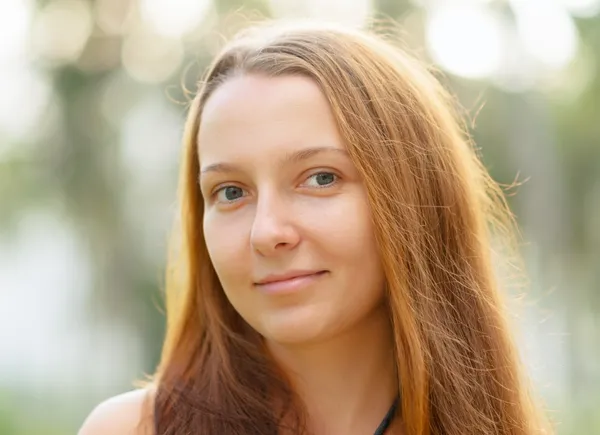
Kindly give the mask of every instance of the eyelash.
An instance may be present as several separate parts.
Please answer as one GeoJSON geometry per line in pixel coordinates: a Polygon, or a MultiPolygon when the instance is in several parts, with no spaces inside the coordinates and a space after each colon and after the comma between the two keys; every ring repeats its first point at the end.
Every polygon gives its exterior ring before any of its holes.
{"type": "MultiPolygon", "coordinates": [[[[327,185],[315,187],[309,187],[315,189],[323,189],[332,187],[336,185],[340,181],[340,176],[333,172],[329,171],[320,171],[310,175],[310,176],[305,179],[308,180],[319,175],[325,174],[329,175],[333,175],[334,181],[327,185]]],[[[216,189],[212,195],[213,198],[217,198],[218,194],[223,191],[227,188],[232,187],[237,187],[243,190],[245,190],[240,187],[232,184],[226,184],[216,189]]],[[[243,198],[244,196],[237,199],[221,201],[215,201],[224,204],[232,204],[243,198]]]]}

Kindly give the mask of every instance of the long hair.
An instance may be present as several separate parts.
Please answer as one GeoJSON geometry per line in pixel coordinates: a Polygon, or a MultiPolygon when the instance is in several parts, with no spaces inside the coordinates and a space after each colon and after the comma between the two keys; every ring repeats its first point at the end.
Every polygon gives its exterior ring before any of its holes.
{"type": "Polygon", "coordinates": [[[303,407],[283,374],[269,358],[260,337],[240,317],[227,300],[209,257],[202,228],[203,201],[199,187],[198,132],[205,102],[222,83],[233,76],[247,73],[265,76],[302,75],[315,81],[328,101],[347,149],[366,187],[386,281],[386,296],[393,333],[401,404],[399,409],[407,435],[521,434],[543,433],[545,424],[532,398],[510,331],[491,256],[493,238],[516,231],[501,188],[490,178],[467,134],[450,95],[424,66],[380,36],[325,26],[264,26],[241,34],[223,49],[209,68],[190,107],[185,136],[179,188],[180,212],[168,266],[167,287],[167,333],[160,365],[156,373],[155,426],[159,435],[192,433],[211,434],[276,434],[285,420],[294,433],[301,433],[305,418],[303,407]]]}

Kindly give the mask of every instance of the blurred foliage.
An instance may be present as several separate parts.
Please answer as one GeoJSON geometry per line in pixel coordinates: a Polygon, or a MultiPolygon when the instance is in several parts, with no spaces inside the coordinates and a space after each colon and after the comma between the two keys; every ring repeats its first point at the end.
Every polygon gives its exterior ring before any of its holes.
{"type": "MultiPolygon", "coordinates": [[[[156,222],[155,209],[167,209],[172,218],[177,161],[161,172],[163,191],[145,185],[152,176],[135,186],[131,169],[123,160],[125,122],[134,109],[151,97],[170,107],[182,123],[184,118],[186,95],[181,84],[193,92],[198,78],[220,44],[220,40],[245,24],[240,10],[267,17],[274,15],[272,5],[266,0],[215,0],[200,27],[183,38],[184,55],[179,67],[162,80],[152,82],[133,78],[122,54],[127,41],[127,31],[106,34],[95,26],[81,54],[67,63],[34,57],[34,68],[50,79],[53,96],[32,138],[8,138],[14,143],[0,159],[0,241],[13,238],[24,217],[36,210],[54,210],[77,235],[90,259],[93,291],[89,292],[87,319],[91,325],[126,325],[136,332],[143,347],[142,365],[135,367],[135,377],[153,372],[159,358],[165,319],[161,313],[164,258],[164,243],[146,240],[149,231],[159,240],[167,239],[168,223],[156,222]]],[[[496,179],[509,185],[522,170],[522,178],[531,177],[510,200],[528,239],[534,242],[536,249],[528,254],[539,298],[551,309],[564,309],[567,324],[568,388],[565,398],[549,398],[558,403],[559,434],[588,434],[600,430],[600,421],[596,413],[600,400],[591,384],[600,381],[600,373],[589,368],[589,359],[598,358],[600,297],[600,151],[600,122],[598,106],[600,99],[600,15],[576,20],[586,59],[594,65],[594,74],[584,92],[566,98],[558,91],[534,89],[511,93],[482,80],[466,80],[451,75],[447,79],[472,119],[475,142],[481,147],[485,162],[496,179]]],[[[31,417],[25,402],[53,404],[56,399],[49,394],[42,397],[0,388],[0,435],[48,434],[74,432],[99,396],[83,388],[64,396],[66,411],[47,419],[31,417]]],[[[414,16],[422,17],[411,1],[374,0],[373,17],[398,20],[407,26],[411,46],[420,53],[424,44],[423,29],[414,27],[414,16]]],[[[101,0],[117,9],[123,23],[138,13],[131,0],[101,0]]],[[[106,388],[115,393],[129,389],[128,381],[118,377],[106,388]]],[[[37,1],[38,12],[53,1],[37,1]]],[[[100,0],[89,0],[90,9],[95,12],[100,0]]],[[[171,154],[179,154],[179,144],[173,141],[171,154]]],[[[158,134],[162,127],[149,124],[147,128],[158,134]]],[[[139,172],[149,171],[141,159],[139,172]]]]}

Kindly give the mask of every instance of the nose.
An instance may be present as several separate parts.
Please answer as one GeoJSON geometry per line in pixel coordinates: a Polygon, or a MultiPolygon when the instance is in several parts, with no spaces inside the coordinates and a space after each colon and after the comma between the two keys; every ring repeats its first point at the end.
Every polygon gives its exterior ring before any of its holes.
{"type": "Polygon", "coordinates": [[[253,249],[263,256],[273,256],[292,249],[297,246],[300,240],[300,236],[293,222],[291,208],[281,199],[273,195],[264,196],[258,200],[250,237],[250,241],[253,249]]]}

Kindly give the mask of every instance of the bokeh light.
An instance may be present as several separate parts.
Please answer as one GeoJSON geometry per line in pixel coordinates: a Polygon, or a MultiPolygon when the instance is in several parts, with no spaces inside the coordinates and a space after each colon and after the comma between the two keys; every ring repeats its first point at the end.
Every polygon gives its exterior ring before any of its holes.
{"type": "Polygon", "coordinates": [[[179,37],[196,28],[203,19],[210,5],[210,0],[140,0],[141,17],[149,24],[152,25],[159,34],[170,37],[179,37]]]}
{"type": "Polygon", "coordinates": [[[281,18],[302,18],[306,19],[315,18],[322,20],[330,21],[354,27],[363,25],[372,8],[372,2],[369,0],[354,0],[350,7],[347,0],[331,0],[327,1],[317,0],[306,0],[302,1],[292,0],[272,0],[271,7],[275,16],[281,18]]]}
{"type": "Polygon", "coordinates": [[[0,45],[0,65],[7,64],[8,62],[17,61],[25,56],[30,24],[32,13],[32,8],[31,1],[27,0],[4,0],[0,2],[0,26],[2,38],[2,42],[0,45]]]}
{"type": "Polygon", "coordinates": [[[81,0],[57,0],[47,4],[35,18],[33,32],[33,49],[37,56],[55,63],[71,63],[78,59],[83,50],[92,31],[93,25],[92,12],[88,1],[81,0]]]}
{"type": "Polygon", "coordinates": [[[576,28],[572,18],[559,4],[545,0],[510,0],[515,16],[517,29],[524,47],[528,52],[542,63],[545,68],[558,69],[564,68],[576,55],[578,39],[576,28]]]}
{"type": "Polygon", "coordinates": [[[183,59],[183,48],[181,42],[176,39],[160,35],[144,29],[130,33],[125,39],[122,52],[122,59],[123,65],[127,72],[138,81],[149,83],[157,83],[165,80],[177,71],[183,59]]]}
{"type": "Polygon", "coordinates": [[[451,73],[468,78],[483,78],[494,74],[499,68],[503,53],[504,30],[499,17],[483,6],[473,4],[460,7],[438,6],[432,9],[428,16],[426,33],[428,45],[434,60],[451,73]]]}
{"type": "MultiPolygon", "coordinates": [[[[23,64],[16,64],[0,69],[0,138],[2,134],[6,136],[5,140],[0,140],[0,156],[12,149],[18,140],[25,142],[35,139],[41,132],[39,126],[42,116],[47,115],[47,110],[53,95],[51,84],[46,76],[23,64]]],[[[25,152],[25,149],[20,149],[19,152],[25,152]]]]}
{"type": "Polygon", "coordinates": [[[108,35],[122,35],[128,32],[133,24],[135,15],[134,16],[133,0],[98,0],[95,2],[94,15],[98,28],[108,35]]]}
{"type": "Polygon", "coordinates": [[[600,0],[560,0],[560,3],[573,15],[578,17],[587,18],[592,17],[596,15],[600,12],[600,0]]]}

